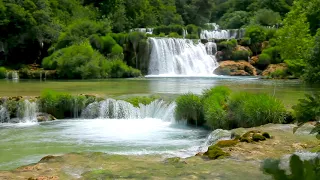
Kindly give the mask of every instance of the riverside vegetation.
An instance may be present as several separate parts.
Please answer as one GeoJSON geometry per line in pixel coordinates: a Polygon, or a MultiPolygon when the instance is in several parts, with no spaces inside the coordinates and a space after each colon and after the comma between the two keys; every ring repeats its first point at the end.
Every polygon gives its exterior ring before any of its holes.
{"type": "MultiPolygon", "coordinates": [[[[87,0],[83,1],[73,0],[69,1],[53,0],[31,0],[25,1],[5,0],[0,3],[1,14],[0,25],[0,67],[0,78],[4,77],[4,71],[19,70],[21,78],[34,78],[42,75],[34,75],[45,72],[48,78],[72,78],[76,79],[136,77],[146,73],[148,63],[145,57],[148,45],[147,37],[166,37],[181,38],[200,39],[200,31],[214,29],[208,22],[217,22],[223,29],[232,29],[245,28],[245,36],[241,39],[218,42],[218,50],[217,57],[221,60],[248,61],[248,55],[251,59],[250,63],[258,68],[257,74],[266,69],[262,75],[273,78],[301,78],[310,83],[318,83],[319,55],[319,31],[318,34],[319,0],[313,0],[306,2],[299,0],[290,1],[280,0],[273,1],[269,0],[247,0],[243,1],[229,0],[223,1],[203,0],[187,1],[147,0],[137,1],[121,0],[95,1],[87,0]],[[153,34],[134,32],[134,28],[153,28],[153,34]],[[266,68],[271,64],[279,64],[270,68],[266,68]],[[36,63],[36,68],[27,65],[36,63]],[[184,35],[185,29],[189,33],[184,35]]],[[[225,74],[246,75],[255,75],[255,73],[247,73],[248,66],[235,73],[233,69],[227,66],[218,72],[225,74]]]]}

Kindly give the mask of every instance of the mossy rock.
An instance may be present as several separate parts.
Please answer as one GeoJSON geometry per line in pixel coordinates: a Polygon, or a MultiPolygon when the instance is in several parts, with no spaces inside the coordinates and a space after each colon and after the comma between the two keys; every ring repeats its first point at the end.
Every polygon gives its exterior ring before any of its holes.
{"type": "Polygon", "coordinates": [[[256,133],[252,136],[252,140],[256,142],[262,141],[266,140],[266,136],[265,138],[262,134],[256,133]]]}
{"type": "Polygon", "coordinates": [[[214,160],[215,159],[222,159],[226,157],[230,156],[230,154],[226,152],[225,152],[219,147],[215,145],[211,145],[208,149],[209,150],[205,153],[203,154],[206,156],[210,159],[214,160]]]}
{"type": "Polygon", "coordinates": [[[165,163],[172,164],[179,163],[181,158],[179,157],[173,157],[171,158],[167,158],[165,161],[165,163]]]}
{"type": "Polygon", "coordinates": [[[240,140],[240,142],[244,142],[251,143],[253,141],[251,137],[241,137],[240,140]]]}
{"type": "Polygon", "coordinates": [[[228,147],[235,146],[239,141],[235,139],[233,140],[222,140],[217,142],[216,145],[217,146],[221,148],[226,147],[228,147]]]}
{"type": "Polygon", "coordinates": [[[320,145],[318,146],[317,146],[311,149],[311,152],[316,153],[320,153],[320,145]]]}
{"type": "Polygon", "coordinates": [[[254,135],[252,134],[258,133],[262,133],[260,131],[256,130],[251,130],[253,131],[249,131],[242,135],[242,137],[246,138],[247,137],[251,137],[254,135]]]}
{"type": "Polygon", "coordinates": [[[271,137],[269,133],[265,132],[261,134],[263,135],[261,136],[263,136],[268,139],[272,138],[271,137]]]}

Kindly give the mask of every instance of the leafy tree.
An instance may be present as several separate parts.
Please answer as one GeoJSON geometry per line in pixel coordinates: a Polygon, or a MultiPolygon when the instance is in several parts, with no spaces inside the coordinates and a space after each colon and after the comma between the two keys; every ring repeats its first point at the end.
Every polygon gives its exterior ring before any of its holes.
{"type": "Polygon", "coordinates": [[[233,12],[227,13],[222,16],[220,20],[220,23],[223,28],[230,29],[235,29],[240,28],[245,25],[248,24],[250,15],[248,12],[244,11],[237,11],[233,12]]]}
{"type": "Polygon", "coordinates": [[[250,38],[251,44],[251,48],[255,53],[256,55],[261,49],[261,43],[266,40],[266,32],[264,28],[260,26],[257,26],[253,25],[246,28],[245,36],[249,38],[250,38]]]}
{"type": "Polygon", "coordinates": [[[279,13],[268,9],[261,9],[256,12],[254,17],[253,17],[252,21],[254,24],[258,24],[264,26],[272,26],[277,24],[281,22],[281,17],[279,13]]]}
{"type": "Polygon", "coordinates": [[[290,70],[295,76],[299,77],[302,73],[306,65],[305,59],[306,59],[309,53],[313,43],[311,37],[309,28],[309,24],[307,20],[305,9],[304,2],[296,1],[291,11],[287,15],[283,22],[283,26],[277,33],[277,42],[279,49],[281,57],[288,65],[290,70]]]}
{"type": "Polygon", "coordinates": [[[309,57],[306,61],[306,65],[307,64],[305,69],[304,80],[309,83],[312,84],[320,84],[320,29],[319,29],[315,37],[314,46],[309,57]]]}

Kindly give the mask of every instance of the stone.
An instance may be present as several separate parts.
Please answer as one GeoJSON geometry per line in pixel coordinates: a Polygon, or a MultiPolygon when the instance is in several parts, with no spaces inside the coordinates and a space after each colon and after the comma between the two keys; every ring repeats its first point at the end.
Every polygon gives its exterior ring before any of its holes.
{"type": "Polygon", "coordinates": [[[253,65],[254,65],[259,61],[259,57],[257,56],[252,56],[249,61],[250,64],[253,65]]]}
{"type": "Polygon", "coordinates": [[[230,61],[223,61],[219,63],[220,65],[214,72],[215,74],[220,75],[241,76],[256,76],[257,74],[256,68],[252,66],[249,62],[245,61],[237,61],[237,62],[228,60],[230,61]]]}
{"type": "Polygon", "coordinates": [[[204,155],[208,157],[208,158],[213,160],[216,159],[220,159],[230,156],[230,154],[226,152],[225,152],[219,147],[215,145],[213,145],[209,147],[207,152],[204,153],[204,155]]]}
{"type": "Polygon", "coordinates": [[[37,116],[37,120],[38,122],[51,121],[56,120],[56,119],[53,115],[46,113],[38,113],[37,116]]]}
{"type": "MultiPolygon", "coordinates": [[[[276,71],[280,72],[280,71],[284,72],[284,73],[288,71],[288,67],[287,64],[283,63],[278,63],[280,64],[272,64],[268,65],[268,67],[262,72],[262,76],[267,76],[271,77],[273,73],[277,72],[276,71]]],[[[272,78],[276,78],[278,77],[274,77],[272,78]]]]}

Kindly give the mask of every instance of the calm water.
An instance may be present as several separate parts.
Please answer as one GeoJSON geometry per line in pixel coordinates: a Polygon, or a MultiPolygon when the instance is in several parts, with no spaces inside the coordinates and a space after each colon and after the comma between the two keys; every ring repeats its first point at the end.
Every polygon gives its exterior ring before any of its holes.
{"type": "MultiPolygon", "coordinates": [[[[22,165],[36,162],[44,156],[51,154],[61,154],[71,152],[94,151],[122,154],[146,154],[153,153],[185,156],[188,155],[193,155],[204,142],[208,132],[200,129],[191,129],[158,119],[128,119],[116,120],[108,119],[84,120],[78,119],[76,120],[64,120],[47,123],[35,124],[0,124],[0,170],[15,168],[22,165]]],[[[213,86],[224,85],[230,87],[233,91],[264,92],[275,96],[282,100],[289,107],[296,103],[299,98],[302,98],[305,93],[313,91],[319,91],[320,87],[312,87],[306,86],[298,81],[282,81],[260,80],[256,78],[204,77],[185,77],[173,78],[154,78],[130,79],[79,81],[23,81],[15,82],[3,80],[0,81],[0,96],[38,96],[45,89],[68,92],[75,94],[85,93],[88,94],[98,94],[108,96],[123,96],[155,94],[175,96],[183,93],[192,92],[200,94],[205,89],[213,86]]]]}

